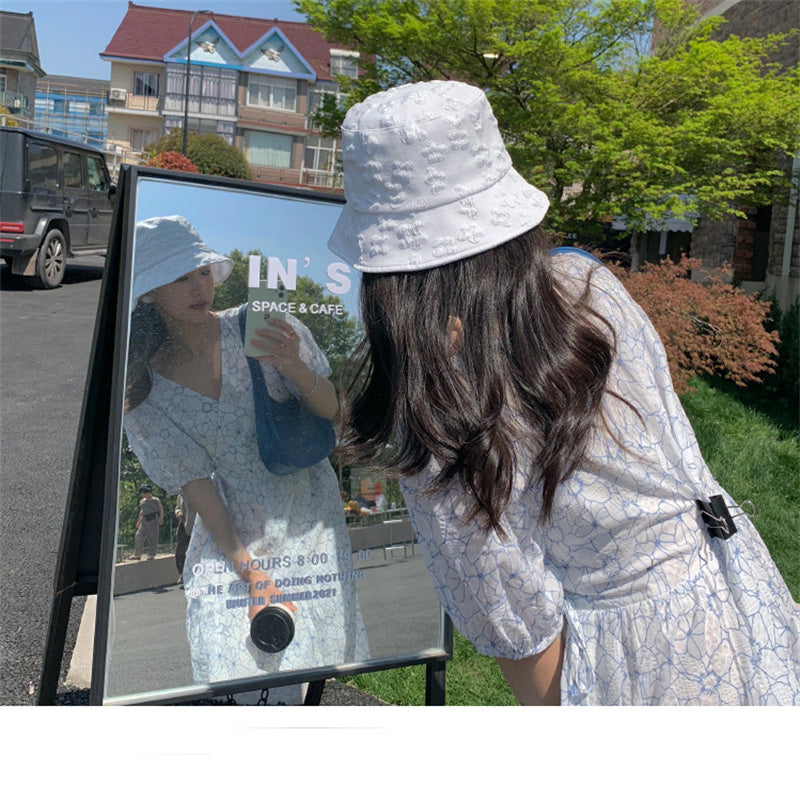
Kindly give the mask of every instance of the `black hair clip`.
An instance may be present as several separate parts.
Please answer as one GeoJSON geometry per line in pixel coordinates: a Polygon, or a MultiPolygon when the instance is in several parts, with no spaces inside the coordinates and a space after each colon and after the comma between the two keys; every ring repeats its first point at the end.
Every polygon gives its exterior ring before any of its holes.
{"type": "Polygon", "coordinates": [[[737,531],[735,524],[722,496],[716,495],[710,497],[708,501],[700,500],[695,501],[700,510],[703,521],[710,536],[719,538],[728,539],[737,531]]]}

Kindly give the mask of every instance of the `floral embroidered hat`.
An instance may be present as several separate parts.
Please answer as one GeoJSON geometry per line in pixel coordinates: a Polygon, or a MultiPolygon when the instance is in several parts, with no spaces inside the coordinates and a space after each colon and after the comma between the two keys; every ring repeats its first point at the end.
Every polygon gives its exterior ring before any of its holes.
{"type": "Polygon", "coordinates": [[[546,195],[524,180],[513,168],[484,91],[456,81],[433,81],[396,87],[374,95],[348,110],[342,128],[342,152],[346,203],[327,244],[332,251],[363,272],[416,271],[448,263],[488,250],[540,224],[550,204],[546,195]]]}
{"type": "Polygon", "coordinates": [[[187,219],[181,216],[174,215],[147,219],[136,223],[134,251],[134,276],[133,297],[135,301],[154,289],[172,282],[186,274],[202,267],[211,266],[215,286],[225,280],[233,268],[232,260],[217,253],[205,244],[200,235],[187,219]]]}

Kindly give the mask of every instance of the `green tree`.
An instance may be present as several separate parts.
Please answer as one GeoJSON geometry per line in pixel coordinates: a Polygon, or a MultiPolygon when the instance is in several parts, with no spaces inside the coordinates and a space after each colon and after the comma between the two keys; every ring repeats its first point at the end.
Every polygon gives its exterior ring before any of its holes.
{"type": "MultiPolygon", "coordinates": [[[[301,315],[302,320],[327,357],[332,371],[330,379],[339,391],[339,381],[349,357],[357,346],[362,334],[360,325],[345,311],[343,314],[315,314],[301,315]]],[[[329,306],[340,304],[342,300],[326,293],[322,286],[304,275],[297,278],[297,286],[293,299],[298,303],[305,303],[307,307],[313,304],[329,306]]]]}
{"type": "MultiPolygon", "coordinates": [[[[364,53],[359,80],[342,82],[350,103],[389,86],[416,80],[460,79],[486,89],[517,170],[551,197],[550,227],[561,233],[580,233],[583,240],[615,216],[624,216],[633,230],[646,230],[649,221],[671,214],[697,213],[720,219],[744,203],[765,204],[783,186],[776,156],[797,152],[800,109],[797,70],[787,71],[774,63],[776,53],[788,43],[780,37],[711,39],[721,19],[698,20],[695,12],[676,0],[298,0],[295,5],[324,36],[364,53]]],[[[329,123],[334,127],[342,112],[327,108],[329,123]]]]}
{"type": "MultiPolygon", "coordinates": [[[[187,138],[187,148],[186,157],[196,166],[201,174],[218,175],[242,179],[250,179],[251,175],[249,167],[243,154],[217,134],[201,134],[189,132],[187,138]]],[[[156,142],[150,153],[151,157],[170,151],[182,154],[183,132],[182,128],[177,128],[156,142]]]]}
{"type": "Polygon", "coordinates": [[[123,431],[120,461],[120,475],[117,544],[122,545],[129,549],[134,548],[135,538],[135,525],[138,517],[140,496],[138,488],[144,484],[152,485],[154,495],[160,499],[164,508],[164,524],[160,529],[159,541],[163,543],[169,540],[171,525],[174,516],[175,498],[169,496],[165,490],[155,484],[144,471],[129,444],[126,436],[123,431]]]}

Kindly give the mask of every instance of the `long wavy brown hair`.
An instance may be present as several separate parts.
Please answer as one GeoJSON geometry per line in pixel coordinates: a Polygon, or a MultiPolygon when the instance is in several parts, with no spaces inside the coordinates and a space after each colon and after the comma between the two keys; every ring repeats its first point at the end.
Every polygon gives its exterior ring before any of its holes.
{"type": "Polygon", "coordinates": [[[354,359],[349,402],[345,404],[341,453],[346,460],[363,460],[401,477],[417,474],[434,458],[439,470],[428,491],[437,492],[459,478],[474,502],[469,517],[480,515],[503,536],[501,516],[510,499],[520,444],[529,451],[535,468],[530,482],[541,484],[541,519],[550,517],[557,487],[582,463],[591,432],[602,414],[601,404],[615,347],[611,326],[588,305],[591,274],[579,298],[566,292],[553,274],[548,237],[537,227],[520,236],[491,250],[448,265],[422,271],[363,275],[361,291],[362,317],[366,335],[354,359]],[[454,355],[451,337],[455,317],[462,322],[463,339],[454,355]]]}
{"type": "Polygon", "coordinates": [[[145,303],[140,300],[134,308],[131,317],[127,369],[126,373],[125,412],[131,411],[148,397],[152,386],[152,373],[150,367],[150,362],[167,338],[167,326],[152,304],[145,303]]]}

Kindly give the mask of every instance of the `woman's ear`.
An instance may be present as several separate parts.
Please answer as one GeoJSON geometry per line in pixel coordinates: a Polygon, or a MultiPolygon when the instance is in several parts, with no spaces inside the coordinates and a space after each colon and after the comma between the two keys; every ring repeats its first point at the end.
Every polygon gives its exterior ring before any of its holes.
{"type": "Polygon", "coordinates": [[[140,297],[140,301],[146,304],[151,304],[154,302],[155,298],[154,294],[151,292],[146,294],[145,294],[140,297]]]}
{"type": "Polygon", "coordinates": [[[460,352],[463,347],[464,340],[463,337],[463,328],[461,320],[459,317],[448,317],[448,331],[450,338],[450,347],[451,355],[454,355],[460,352]]]}

